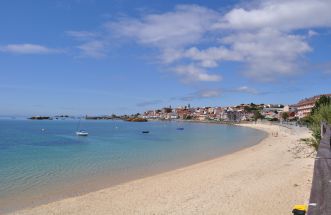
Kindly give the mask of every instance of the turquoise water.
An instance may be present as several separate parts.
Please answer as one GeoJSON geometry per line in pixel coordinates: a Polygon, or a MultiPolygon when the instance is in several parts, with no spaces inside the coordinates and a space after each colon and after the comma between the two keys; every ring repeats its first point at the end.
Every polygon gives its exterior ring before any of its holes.
{"type": "Polygon", "coordinates": [[[89,137],[78,137],[74,135],[78,122],[69,120],[47,121],[12,120],[0,120],[0,212],[9,211],[87,192],[123,182],[210,159],[254,144],[265,137],[265,133],[252,129],[233,126],[200,123],[162,122],[133,123],[120,121],[82,121],[81,127],[89,132],[89,137]],[[141,130],[149,130],[150,134],[142,134],[141,130]],[[177,127],[185,127],[183,131],[176,130],[177,127]]]}

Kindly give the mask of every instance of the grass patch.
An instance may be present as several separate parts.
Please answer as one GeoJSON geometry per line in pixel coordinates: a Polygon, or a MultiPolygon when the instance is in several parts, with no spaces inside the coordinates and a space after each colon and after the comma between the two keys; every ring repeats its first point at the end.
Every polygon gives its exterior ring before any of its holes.
{"type": "Polygon", "coordinates": [[[312,147],[317,151],[319,144],[316,140],[317,139],[311,138],[302,138],[301,137],[300,142],[305,144],[311,147],[312,147]]]}

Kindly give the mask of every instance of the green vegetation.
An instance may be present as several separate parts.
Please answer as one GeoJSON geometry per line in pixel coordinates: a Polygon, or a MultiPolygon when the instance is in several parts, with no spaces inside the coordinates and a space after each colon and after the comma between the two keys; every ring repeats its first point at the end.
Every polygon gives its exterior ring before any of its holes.
{"type": "Polygon", "coordinates": [[[299,119],[298,123],[301,125],[308,126],[309,125],[311,120],[310,117],[311,116],[307,116],[303,117],[304,118],[299,119]]]}
{"type": "Polygon", "coordinates": [[[263,119],[263,115],[259,112],[261,111],[255,110],[254,113],[253,118],[255,122],[259,119],[263,119]]]}
{"type": "Polygon", "coordinates": [[[261,105],[259,106],[253,103],[248,104],[250,105],[245,105],[244,107],[244,111],[250,113],[257,111],[261,111],[263,108],[263,104],[261,107],[261,105]]]}
{"type": "Polygon", "coordinates": [[[317,109],[314,112],[310,117],[310,126],[309,126],[313,133],[314,134],[312,134],[315,140],[319,143],[321,139],[321,135],[320,131],[321,127],[321,122],[325,121],[330,124],[331,124],[331,104],[327,104],[329,105],[323,105],[321,106],[317,109]]]}
{"type": "Polygon", "coordinates": [[[312,131],[312,135],[314,139],[311,141],[314,141],[313,144],[317,150],[320,141],[321,139],[321,122],[325,121],[329,124],[331,124],[331,107],[330,98],[326,97],[327,96],[323,96],[318,100],[316,102],[315,107],[309,117],[305,119],[304,118],[305,122],[308,122],[310,130],[312,131]]]}
{"type": "Polygon", "coordinates": [[[288,121],[287,120],[289,117],[289,113],[287,112],[283,112],[281,116],[284,121],[288,121]]]}
{"type": "Polygon", "coordinates": [[[183,118],[185,120],[191,120],[192,118],[192,116],[188,115],[184,115],[183,118]]]}
{"type": "Polygon", "coordinates": [[[131,118],[127,118],[126,121],[133,122],[147,122],[147,119],[135,117],[129,117],[131,118]]]}
{"type": "Polygon", "coordinates": [[[312,115],[317,111],[318,111],[321,106],[327,105],[331,104],[331,98],[327,96],[323,95],[315,102],[315,107],[313,108],[311,113],[312,115]]]}
{"type": "Polygon", "coordinates": [[[279,120],[279,119],[275,117],[267,120],[274,122],[280,121],[279,120]]]}
{"type": "Polygon", "coordinates": [[[306,144],[307,144],[307,145],[312,147],[317,151],[319,143],[318,145],[318,142],[313,138],[301,138],[300,141],[306,144]]]}

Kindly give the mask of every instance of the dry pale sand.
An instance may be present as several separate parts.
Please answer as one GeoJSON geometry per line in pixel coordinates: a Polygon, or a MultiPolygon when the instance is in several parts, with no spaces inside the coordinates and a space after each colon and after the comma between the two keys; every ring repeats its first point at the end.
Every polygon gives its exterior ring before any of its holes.
{"type": "Polygon", "coordinates": [[[269,136],[259,144],[219,158],[176,170],[137,180],[80,196],[66,199],[33,208],[15,212],[14,214],[29,214],[33,215],[44,214],[127,214],[201,214],[252,215],[291,214],[292,206],[296,204],[306,203],[309,197],[314,160],[310,154],[310,149],[303,144],[298,144],[298,139],[309,136],[308,131],[301,129],[289,129],[277,126],[257,124],[258,125],[243,125],[263,130],[268,132],[269,136]],[[278,132],[278,137],[273,137],[270,132],[278,132]]]}

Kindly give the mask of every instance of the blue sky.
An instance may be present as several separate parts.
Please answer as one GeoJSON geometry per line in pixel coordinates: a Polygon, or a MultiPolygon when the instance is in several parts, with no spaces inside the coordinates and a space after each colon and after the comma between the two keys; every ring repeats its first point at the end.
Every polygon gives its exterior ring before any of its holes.
{"type": "Polygon", "coordinates": [[[331,92],[331,12],[331,2],[326,0],[315,0],[218,1],[206,0],[202,1],[118,0],[100,1],[96,0],[26,1],[7,0],[2,2],[0,9],[0,115],[69,114],[79,115],[90,114],[132,113],[170,105],[175,106],[189,104],[193,106],[221,106],[252,102],[259,103],[279,103],[292,104],[303,98],[318,94],[331,92]]]}

